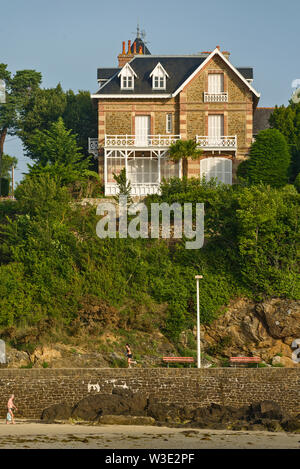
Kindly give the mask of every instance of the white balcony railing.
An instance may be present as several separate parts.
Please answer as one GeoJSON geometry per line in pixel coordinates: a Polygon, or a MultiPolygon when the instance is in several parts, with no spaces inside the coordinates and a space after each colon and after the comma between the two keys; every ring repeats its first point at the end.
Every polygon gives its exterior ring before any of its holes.
{"type": "Polygon", "coordinates": [[[229,149],[236,150],[237,148],[237,136],[226,136],[218,137],[202,136],[198,136],[197,134],[196,139],[197,146],[205,150],[216,150],[229,149]]]}
{"type": "Polygon", "coordinates": [[[213,102],[228,102],[228,93],[226,92],[216,93],[212,93],[204,92],[204,102],[208,103],[213,102]]]}
{"type": "Polygon", "coordinates": [[[98,156],[98,138],[88,138],[88,152],[94,155],[95,158],[99,157],[98,156]]]}
{"type": "Polygon", "coordinates": [[[138,147],[153,147],[166,148],[180,139],[180,135],[150,135],[146,136],[126,135],[105,135],[105,147],[111,148],[138,147]]]}

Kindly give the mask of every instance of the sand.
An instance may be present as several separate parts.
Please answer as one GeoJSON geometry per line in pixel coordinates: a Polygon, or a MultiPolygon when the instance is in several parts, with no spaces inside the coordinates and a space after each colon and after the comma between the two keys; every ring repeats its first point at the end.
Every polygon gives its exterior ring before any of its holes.
{"type": "Polygon", "coordinates": [[[158,427],[154,426],[95,425],[66,423],[60,424],[47,424],[22,420],[16,420],[16,425],[7,425],[1,420],[0,425],[0,449],[177,449],[300,449],[300,434],[294,434],[281,432],[275,433],[260,431],[252,431],[202,430],[198,429],[158,427]]]}

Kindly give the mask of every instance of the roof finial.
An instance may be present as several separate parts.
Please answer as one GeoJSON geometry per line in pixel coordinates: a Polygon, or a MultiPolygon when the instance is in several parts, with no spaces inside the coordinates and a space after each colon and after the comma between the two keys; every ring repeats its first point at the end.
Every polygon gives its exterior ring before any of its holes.
{"type": "Polygon", "coordinates": [[[140,32],[139,21],[138,19],[137,26],[137,32],[136,35],[137,33],[137,38],[140,39],[140,32]]]}

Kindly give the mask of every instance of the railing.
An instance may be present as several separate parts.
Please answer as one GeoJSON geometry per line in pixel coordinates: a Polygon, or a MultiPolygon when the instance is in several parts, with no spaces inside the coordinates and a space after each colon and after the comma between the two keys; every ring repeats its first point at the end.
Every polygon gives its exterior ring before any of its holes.
{"type": "Polygon", "coordinates": [[[197,134],[196,139],[197,146],[205,150],[206,149],[210,150],[213,149],[222,149],[227,148],[236,150],[237,148],[237,136],[223,136],[219,137],[199,136],[197,134]]]}
{"type": "Polygon", "coordinates": [[[96,157],[98,156],[98,138],[88,138],[88,149],[89,153],[93,154],[95,158],[96,157]]]}
{"type": "Polygon", "coordinates": [[[180,139],[180,135],[150,135],[146,136],[126,135],[105,135],[105,147],[141,147],[168,147],[175,142],[180,139]]]}
{"type": "Polygon", "coordinates": [[[212,93],[204,92],[204,102],[228,102],[228,93],[226,92],[216,93],[212,93]]]}
{"type": "MultiPolygon", "coordinates": [[[[142,183],[140,184],[131,184],[131,193],[130,191],[131,196],[143,196],[155,194],[159,193],[160,189],[160,185],[157,183],[142,183]]],[[[107,183],[105,186],[105,196],[113,196],[118,194],[119,190],[117,184],[111,183],[107,183]]]]}

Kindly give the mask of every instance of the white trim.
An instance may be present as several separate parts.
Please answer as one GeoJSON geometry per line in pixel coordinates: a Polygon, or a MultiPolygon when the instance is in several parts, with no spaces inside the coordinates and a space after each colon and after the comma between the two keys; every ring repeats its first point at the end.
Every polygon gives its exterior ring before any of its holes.
{"type": "Polygon", "coordinates": [[[158,62],[154,69],[152,71],[150,75],[151,78],[152,76],[158,67],[159,68],[160,68],[165,75],[169,78],[170,78],[168,74],[164,68],[161,64],[162,63],[158,62]]]}
{"type": "Polygon", "coordinates": [[[127,69],[128,68],[133,75],[137,78],[137,74],[135,72],[129,64],[128,62],[127,62],[120,71],[118,75],[118,77],[124,73],[125,69],[127,69]]]}
{"type": "Polygon", "coordinates": [[[105,94],[107,95],[101,94],[102,95],[96,94],[92,94],[91,96],[92,100],[94,98],[99,99],[106,98],[104,99],[110,98],[114,99],[117,98],[129,99],[128,98],[135,99],[142,98],[140,99],[145,99],[149,98],[153,99],[158,98],[168,98],[166,99],[172,98],[172,94],[121,94],[105,94]]]}
{"type": "MultiPolygon", "coordinates": [[[[133,94],[126,95],[124,94],[104,94],[99,95],[97,94],[92,94],[91,98],[99,99],[103,98],[105,99],[109,98],[113,99],[117,98],[130,99],[164,98],[168,99],[177,96],[182,90],[194,77],[211,59],[215,55],[219,55],[223,60],[236,74],[242,81],[253,93],[253,94],[259,98],[261,96],[242,75],[217,48],[210,54],[205,59],[202,63],[188,78],[174,93],[164,94],[133,94]]],[[[140,56],[142,57],[134,56],[140,58],[148,58],[148,56],[140,56]]],[[[111,81],[112,77],[103,87],[107,85],[111,81]]],[[[183,57],[181,56],[165,56],[168,57],[183,57]]],[[[130,64],[128,62],[125,66],[130,64]]],[[[193,56],[197,58],[197,55],[193,56]]],[[[163,57],[162,55],[157,57],[163,57]]],[[[154,56],[150,56],[153,58],[154,56]]]]}
{"type": "Polygon", "coordinates": [[[172,95],[172,97],[176,97],[178,93],[182,91],[182,90],[198,73],[215,55],[219,55],[223,60],[236,74],[243,82],[258,98],[260,97],[260,93],[257,92],[241,74],[226,58],[220,51],[217,47],[202,63],[188,78],[172,95]]]}

